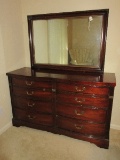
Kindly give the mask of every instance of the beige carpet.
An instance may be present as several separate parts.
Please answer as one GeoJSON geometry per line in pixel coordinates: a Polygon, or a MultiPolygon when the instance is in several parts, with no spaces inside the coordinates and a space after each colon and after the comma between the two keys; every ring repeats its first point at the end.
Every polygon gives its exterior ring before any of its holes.
{"type": "Polygon", "coordinates": [[[0,136],[0,160],[120,160],[120,131],[112,130],[111,129],[110,136],[110,146],[108,150],[99,148],[93,144],[79,140],[60,135],[56,135],[48,132],[38,130],[25,127],[20,127],[18,128],[14,127],[10,127],[5,133],[0,136]]]}

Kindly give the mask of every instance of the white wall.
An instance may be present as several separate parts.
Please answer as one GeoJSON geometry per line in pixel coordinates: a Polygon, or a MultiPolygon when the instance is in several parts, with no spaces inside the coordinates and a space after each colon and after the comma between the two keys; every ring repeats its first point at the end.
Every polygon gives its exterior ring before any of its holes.
{"type": "Polygon", "coordinates": [[[0,0],[0,133],[2,133],[5,129],[11,125],[12,114],[10,98],[9,90],[8,81],[6,74],[6,72],[25,66],[25,62],[24,57],[25,57],[24,52],[23,41],[22,22],[21,9],[21,5],[20,1],[12,0],[0,0]]]}
{"type": "Polygon", "coordinates": [[[119,70],[120,66],[119,60],[120,60],[120,22],[119,18],[120,12],[120,1],[118,0],[104,0],[106,1],[98,0],[72,0],[68,1],[62,0],[21,0],[22,4],[22,15],[23,25],[24,39],[26,58],[26,66],[30,66],[29,50],[28,37],[27,28],[28,30],[27,21],[27,15],[36,14],[46,13],[59,12],[78,11],[83,10],[100,9],[104,9],[109,8],[110,11],[109,16],[108,30],[107,43],[106,53],[105,70],[107,72],[112,72],[116,74],[117,85],[115,91],[115,95],[113,107],[112,120],[112,127],[118,129],[120,129],[120,120],[119,116],[120,112],[120,97],[119,99],[120,91],[120,74],[119,70]]]}

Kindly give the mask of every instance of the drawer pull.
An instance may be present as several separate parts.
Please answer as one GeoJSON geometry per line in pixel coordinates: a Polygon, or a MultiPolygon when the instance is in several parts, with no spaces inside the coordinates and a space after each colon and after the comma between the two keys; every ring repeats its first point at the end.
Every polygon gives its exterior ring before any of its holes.
{"type": "Polygon", "coordinates": [[[44,93],[46,90],[44,87],[43,89],[44,93]]]}
{"type": "Polygon", "coordinates": [[[26,81],[26,85],[31,86],[33,82],[30,82],[26,81]]]}
{"type": "Polygon", "coordinates": [[[84,127],[81,125],[82,126],[78,126],[76,123],[75,126],[75,128],[79,130],[80,130],[84,127]]]}
{"type": "Polygon", "coordinates": [[[79,114],[77,110],[75,110],[75,114],[80,116],[84,114],[84,111],[81,111],[79,114]]]}
{"type": "Polygon", "coordinates": [[[52,88],[52,92],[56,92],[56,89],[52,88]]]}
{"type": "Polygon", "coordinates": [[[75,100],[76,102],[81,103],[85,101],[85,99],[78,100],[80,99],[76,97],[75,100]]]}
{"type": "Polygon", "coordinates": [[[28,101],[28,106],[31,107],[32,107],[36,104],[34,103],[30,104],[28,101]]]}
{"type": "Polygon", "coordinates": [[[80,90],[78,86],[75,86],[76,91],[82,92],[83,91],[87,88],[86,87],[82,87],[80,90]]]}
{"type": "Polygon", "coordinates": [[[32,120],[36,118],[35,116],[28,115],[28,117],[27,115],[28,119],[32,120]]]}
{"type": "Polygon", "coordinates": [[[33,90],[32,92],[28,92],[27,90],[27,95],[31,95],[30,96],[34,94],[33,90]]]}

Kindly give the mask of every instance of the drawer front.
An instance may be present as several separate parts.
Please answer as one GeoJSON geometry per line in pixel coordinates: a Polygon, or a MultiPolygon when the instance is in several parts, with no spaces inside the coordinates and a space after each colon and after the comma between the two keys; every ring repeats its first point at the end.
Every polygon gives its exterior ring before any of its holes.
{"type": "Polygon", "coordinates": [[[13,87],[13,94],[19,96],[37,98],[45,100],[45,99],[48,100],[52,100],[52,92],[48,91],[44,91],[31,89],[26,88],[25,90],[25,88],[21,88],[13,87]]]}
{"type": "Polygon", "coordinates": [[[97,136],[101,136],[105,135],[106,128],[105,130],[105,124],[99,124],[89,123],[82,121],[77,120],[68,118],[62,118],[58,116],[56,122],[57,120],[57,125],[59,128],[75,132],[78,132],[82,134],[93,135],[97,136]]]}
{"type": "Polygon", "coordinates": [[[23,109],[32,111],[36,111],[42,113],[52,113],[52,109],[53,103],[52,102],[38,101],[33,100],[28,98],[29,99],[25,98],[27,99],[23,98],[14,96],[13,99],[14,107],[23,109]]]}
{"type": "Polygon", "coordinates": [[[56,101],[60,103],[65,103],[78,105],[82,106],[83,105],[87,106],[100,107],[108,107],[109,103],[109,99],[105,97],[99,97],[89,96],[85,96],[78,94],[73,94],[75,95],[71,94],[57,94],[56,101]]]}
{"type": "Polygon", "coordinates": [[[36,124],[41,125],[39,124],[43,125],[52,126],[54,124],[54,120],[52,115],[42,114],[35,113],[22,110],[18,109],[14,109],[14,118],[17,118],[15,119],[20,120],[36,124]]]}
{"type": "Polygon", "coordinates": [[[57,114],[62,116],[74,118],[78,119],[83,120],[91,121],[99,123],[105,123],[106,119],[106,117],[107,111],[102,109],[98,109],[98,108],[93,109],[82,107],[78,107],[70,105],[58,104],[56,106],[56,112],[57,114]]]}
{"type": "Polygon", "coordinates": [[[107,87],[102,87],[102,86],[100,87],[99,85],[97,86],[98,85],[94,86],[96,85],[91,86],[82,84],[81,86],[81,84],[77,84],[71,83],[72,84],[62,83],[57,83],[57,87],[56,88],[58,92],[64,91],[64,92],[68,91],[66,92],[74,92],[83,93],[90,94],[105,95],[109,95],[109,88],[107,87]]]}
{"type": "Polygon", "coordinates": [[[37,81],[30,79],[32,78],[22,79],[18,78],[17,80],[17,78],[13,78],[12,81],[13,85],[17,86],[28,87],[35,88],[39,88],[52,89],[52,82],[50,81],[51,82],[47,81],[37,81]]]}

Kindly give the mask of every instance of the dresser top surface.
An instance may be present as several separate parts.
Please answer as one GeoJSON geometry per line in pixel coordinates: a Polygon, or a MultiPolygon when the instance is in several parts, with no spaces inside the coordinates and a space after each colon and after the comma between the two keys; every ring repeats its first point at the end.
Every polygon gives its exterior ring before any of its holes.
{"type": "Polygon", "coordinates": [[[41,78],[43,78],[58,79],[63,80],[76,81],[93,82],[98,83],[96,82],[101,83],[99,82],[104,83],[109,83],[114,86],[116,85],[116,81],[115,74],[113,73],[103,73],[102,75],[98,75],[88,74],[90,75],[82,74],[68,74],[62,73],[64,74],[58,73],[47,72],[39,71],[35,71],[30,69],[32,68],[26,67],[22,68],[21,68],[7,73],[8,76],[12,76],[17,77],[15,76],[24,77],[41,78]]]}

